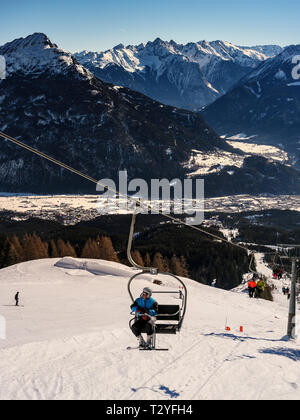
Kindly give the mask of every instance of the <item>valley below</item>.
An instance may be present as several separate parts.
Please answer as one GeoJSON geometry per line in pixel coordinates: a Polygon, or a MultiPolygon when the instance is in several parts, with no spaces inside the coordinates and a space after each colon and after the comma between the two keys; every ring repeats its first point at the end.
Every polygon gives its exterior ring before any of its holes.
{"type": "MultiPolygon", "coordinates": [[[[38,218],[48,220],[54,220],[67,225],[74,225],[79,222],[91,220],[102,215],[127,214],[132,213],[132,210],[117,212],[114,206],[110,207],[106,200],[94,195],[51,195],[47,196],[37,195],[16,195],[0,193],[0,212],[1,218],[7,218],[17,221],[26,220],[32,218],[38,218]]],[[[234,196],[230,196],[207,198],[204,202],[204,213],[210,213],[214,212],[227,213],[256,212],[268,210],[288,210],[300,212],[300,195],[261,195],[257,196],[251,195],[238,195],[234,196]]],[[[189,207],[193,206],[192,200],[189,207]]]]}

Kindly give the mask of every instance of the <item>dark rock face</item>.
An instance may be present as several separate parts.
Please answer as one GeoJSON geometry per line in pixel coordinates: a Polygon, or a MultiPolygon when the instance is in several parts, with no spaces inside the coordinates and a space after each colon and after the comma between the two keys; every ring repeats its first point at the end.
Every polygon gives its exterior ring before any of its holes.
{"type": "MultiPolygon", "coordinates": [[[[190,172],[189,163],[194,150],[216,154],[216,164],[223,164],[217,161],[217,152],[221,150],[231,152],[232,148],[212,130],[198,113],[163,105],[150,98],[129,89],[103,83],[77,61],[71,54],[60,49],[43,34],[35,34],[24,39],[19,39],[0,47],[0,54],[5,56],[7,63],[7,78],[0,81],[0,130],[96,179],[110,178],[117,181],[120,170],[127,170],[128,178],[157,179],[185,178],[190,172]]],[[[63,193],[95,193],[95,186],[73,174],[61,169],[49,162],[0,138],[0,190],[8,192],[63,193]]],[[[225,167],[216,174],[205,176],[206,195],[216,195],[269,192],[280,193],[300,192],[299,174],[286,166],[262,160],[256,166],[254,157],[248,165],[246,158],[243,168],[225,167]]]]}
{"type": "MultiPolygon", "coordinates": [[[[212,150],[216,147],[230,149],[206,124],[200,115],[170,107],[166,107],[136,92],[103,83],[77,62],[70,54],[58,49],[56,45],[51,43],[45,35],[36,34],[23,40],[17,40],[0,48],[0,53],[6,57],[8,65],[8,77],[0,82],[0,130],[84,172],[97,179],[106,178],[116,179],[120,170],[128,170],[128,178],[141,177],[145,179],[183,177],[185,174],[184,163],[190,157],[191,149],[212,150]]],[[[94,187],[78,178],[7,142],[1,140],[0,159],[0,183],[2,191],[25,191],[49,193],[94,191],[94,187]]]]}
{"type": "Polygon", "coordinates": [[[300,56],[300,45],[288,47],[275,58],[268,60],[242,80],[238,86],[206,108],[202,114],[208,123],[220,134],[230,134],[245,133],[249,135],[256,135],[255,141],[276,145],[280,144],[289,152],[296,167],[300,168],[299,142],[300,138],[300,79],[296,80],[291,76],[296,65],[293,61],[295,56],[300,56]]]}

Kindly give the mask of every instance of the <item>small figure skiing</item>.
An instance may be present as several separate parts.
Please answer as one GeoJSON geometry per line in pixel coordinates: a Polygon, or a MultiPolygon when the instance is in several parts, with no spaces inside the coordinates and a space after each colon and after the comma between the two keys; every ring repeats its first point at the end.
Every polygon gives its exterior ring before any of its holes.
{"type": "Polygon", "coordinates": [[[136,314],[137,319],[132,326],[132,331],[134,335],[138,338],[139,342],[139,348],[145,348],[150,349],[151,347],[153,331],[153,327],[158,310],[158,304],[152,297],[152,291],[149,287],[145,287],[140,295],[131,306],[132,311],[136,314]],[[147,334],[147,341],[146,343],[143,337],[141,332],[145,330],[147,334]]]}
{"type": "Polygon", "coordinates": [[[15,300],[16,302],[15,306],[19,306],[19,292],[17,292],[15,296],[15,300]]]}

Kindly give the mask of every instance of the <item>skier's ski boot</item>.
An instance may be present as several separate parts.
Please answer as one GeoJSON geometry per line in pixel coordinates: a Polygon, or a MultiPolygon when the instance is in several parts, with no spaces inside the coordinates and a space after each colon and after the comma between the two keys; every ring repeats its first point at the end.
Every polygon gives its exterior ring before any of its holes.
{"type": "Polygon", "coordinates": [[[148,350],[151,350],[153,348],[152,345],[152,337],[154,336],[150,335],[147,335],[147,340],[145,348],[148,350]]]}
{"type": "Polygon", "coordinates": [[[139,344],[139,348],[146,348],[146,343],[143,337],[142,336],[141,334],[138,338],[139,344]]]}

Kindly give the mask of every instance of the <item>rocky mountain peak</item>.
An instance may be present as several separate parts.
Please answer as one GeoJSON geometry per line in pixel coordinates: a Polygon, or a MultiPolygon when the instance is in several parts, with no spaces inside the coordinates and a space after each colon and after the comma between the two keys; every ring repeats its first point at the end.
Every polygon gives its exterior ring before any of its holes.
{"type": "Polygon", "coordinates": [[[81,78],[83,77],[91,79],[94,76],[86,70],[72,55],[72,54],[61,49],[54,43],[51,42],[47,35],[40,33],[35,33],[24,38],[19,38],[0,47],[0,55],[4,56],[6,60],[6,77],[11,77],[15,75],[27,75],[35,78],[42,74],[46,75],[53,74],[64,76],[72,74],[73,76],[81,78]]]}
{"type": "Polygon", "coordinates": [[[56,44],[52,43],[46,34],[42,33],[35,33],[24,38],[20,38],[13,41],[5,44],[1,48],[3,54],[10,54],[14,52],[26,50],[36,48],[58,48],[56,44]]]}

